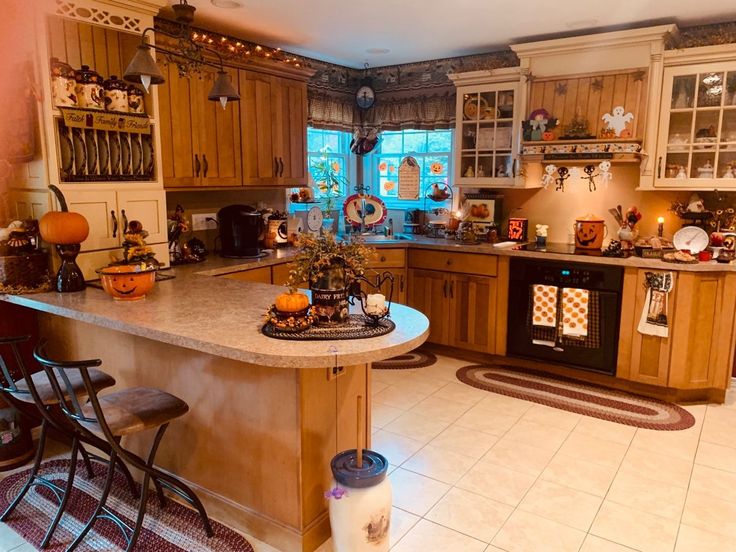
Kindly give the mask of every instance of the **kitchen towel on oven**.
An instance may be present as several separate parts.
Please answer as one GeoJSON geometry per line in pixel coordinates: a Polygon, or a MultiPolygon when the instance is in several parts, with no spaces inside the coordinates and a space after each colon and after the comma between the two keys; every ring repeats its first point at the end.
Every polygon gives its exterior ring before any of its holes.
{"type": "Polygon", "coordinates": [[[645,275],[646,281],[645,285],[647,290],[643,309],[638,326],[638,331],[643,334],[667,338],[669,333],[667,310],[668,304],[668,295],[673,287],[673,276],[672,272],[661,273],[647,272],[645,275]]]}
{"type": "Polygon", "coordinates": [[[562,336],[583,337],[588,335],[589,291],[585,289],[573,288],[562,288],[562,336]]]}
{"type": "Polygon", "coordinates": [[[554,286],[539,284],[533,284],[533,305],[532,326],[550,327],[554,328],[556,326],[557,314],[557,304],[558,288],[554,286]]]}

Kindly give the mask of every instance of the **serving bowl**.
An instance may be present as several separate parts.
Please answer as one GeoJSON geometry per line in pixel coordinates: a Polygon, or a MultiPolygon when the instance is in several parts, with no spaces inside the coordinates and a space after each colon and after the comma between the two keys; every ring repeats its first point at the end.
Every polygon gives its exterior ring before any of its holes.
{"type": "Polygon", "coordinates": [[[103,289],[115,300],[120,301],[133,301],[143,299],[150,292],[154,285],[157,268],[151,267],[144,267],[138,264],[133,265],[114,265],[103,268],[96,271],[99,275],[103,289]]]}

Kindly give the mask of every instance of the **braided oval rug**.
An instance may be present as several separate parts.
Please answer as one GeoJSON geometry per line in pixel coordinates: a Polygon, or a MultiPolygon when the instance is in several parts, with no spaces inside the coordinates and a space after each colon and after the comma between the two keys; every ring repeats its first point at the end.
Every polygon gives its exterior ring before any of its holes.
{"type": "MultiPolygon", "coordinates": [[[[215,534],[211,539],[206,536],[199,516],[196,511],[169,499],[165,508],[161,509],[156,493],[149,494],[143,529],[135,547],[135,551],[167,552],[254,552],[253,547],[245,538],[220,523],[210,520],[215,534]]],[[[81,530],[96,506],[105,478],[106,466],[97,462],[92,463],[96,476],[92,481],[88,479],[84,464],[80,462],[68,506],[46,552],[63,552],[81,530]]],[[[33,486],[5,523],[37,549],[56,511],[57,502],[52,492],[44,487],[33,486]]],[[[125,550],[125,540],[119,529],[112,522],[103,519],[97,521],[77,550],[81,552],[119,552],[125,550]]],[[[116,470],[113,487],[107,505],[130,526],[134,525],[137,513],[137,501],[131,496],[123,476],[116,470]]],[[[0,481],[0,511],[4,511],[27,480],[29,471],[25,470],[9,476],[0,481]]],[[[70,460],[53,460],[43,463],[41,474],[58,485],[64,486],[70,460]]]]}
{"type": "Polygon", "coordinates": [[[433,353],[419,349],[417,349],[405,354],[396,356],[382,361],[374,362],[371,368],[378,369],[411,369],[428,367],[436,363],[437,359],[433,353]]]}

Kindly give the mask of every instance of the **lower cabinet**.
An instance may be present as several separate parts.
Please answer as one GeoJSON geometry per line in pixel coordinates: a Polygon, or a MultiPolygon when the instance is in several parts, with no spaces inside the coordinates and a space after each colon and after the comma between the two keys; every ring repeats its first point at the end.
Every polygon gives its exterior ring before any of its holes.
{"type": "Polygon", "coordinates": [[[272,284],[272,278],[271,267],[261,267],[227,274],[221,277],[229,279],[244,281],[265,283],[272,284]]]}

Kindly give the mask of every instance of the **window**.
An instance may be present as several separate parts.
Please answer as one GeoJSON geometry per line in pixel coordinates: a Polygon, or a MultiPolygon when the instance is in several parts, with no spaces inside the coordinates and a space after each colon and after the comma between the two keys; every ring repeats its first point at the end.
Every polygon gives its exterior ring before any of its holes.
{"type": "Polygon", "coordinates": [[[366,182],[370,183],[372,193],[381,197],[389,208],[402,209],[422,208],[424,204],[424,195],[428,187],[435,183],[450,183],[452,152],[452,130],[425,131],[419,130],[405,130],[403,131],[386,131],[381,133],[381,138],[375,151],[365,158],[366,182]],[[420,169],[420,191],[418,200],[398,200],[398,172],[401,160],[408,155],[414,157],[418,162],[420,169]]]}
{"type": "Polygon", "coordinates": [[[355,180],[355,166],[354,157],[350,152],[350,142],[352,138],[350,133],[341,131],[325,130],[308,127],[307,132],[307,163],[310,173],[310,184],[314,181],[315,199],[325,198],[325,193],[321,192],[318,185],[318,171],[314,166],[325,160],[335,171],[342,180],[338,197],[343,198],[351,193],[355,180]]]}

